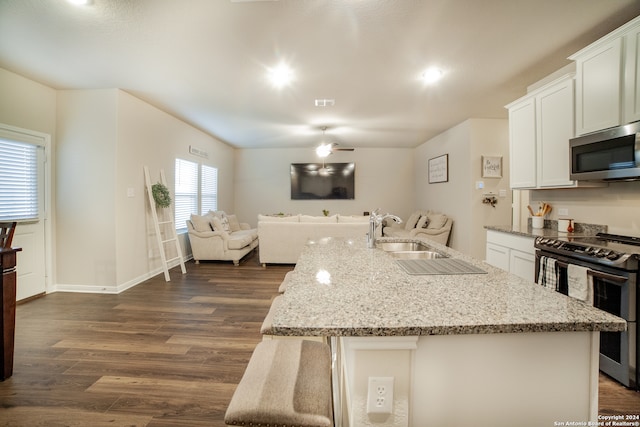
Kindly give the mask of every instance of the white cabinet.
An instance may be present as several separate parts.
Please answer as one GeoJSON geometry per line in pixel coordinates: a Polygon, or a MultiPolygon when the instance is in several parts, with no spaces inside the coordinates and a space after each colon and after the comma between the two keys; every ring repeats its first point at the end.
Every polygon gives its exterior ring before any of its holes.
{"type": "Polygon", "coordinates": [[[574,186],[575,182],[570,180],[569,139],[574,136],[574,83],[572,74],[567,74],[553,81],[522,98],[508,105],[509,113],[510,161],[510,188],[553,188],[574,186]]]}
{"type": "Polygon", "coordinates": [[[640,16],[568,58],[576,61],[576,133],[580,135],[635,121],[640,119],[640,87],[637,80],[640,72],[638,65],[638,40],[640,29],[640,16]]]}
{"type": "Polygon", "coordinates": [[[625,123],[629,123],[640,120],[640,25],[636,25],[625,35],[625,68],[624,81],[625,87],[624,92],[625,96],[624,113],[625,111],[624,119],[625,123]]]}
{"type": "Polygon", "coordinates": [[[570,178],[570,164],[569,139],[574,137],[574,81],[572,76],[568,76],[544,89],[536,96],[537,128],[537,187],[548,187],[571,186],[575,183],[570,178]]]}
{"type": "Polygon", "coordinates": [[[535,259],[534,238],[497,231],[487,229],[486,262],[496,267],[512,273],[527,280],[535,281],[535,259]]]}
{"type": "Polygon", "coordinates": [[[579,135],[619,125],[620,121],[620,99],[621,81],[620,77],[622,68],[621,53],[622,40],[618,38],[576,57],[576,130],[579,135]]]}
{"type": "Polygon", "coordinates": [[[532,188],[536,186],[536,131],[535,98],[531,97],[527,97],[507,106],[509,110],[509,134],[510,156],[510,184],[511,188],[532,188]]]}

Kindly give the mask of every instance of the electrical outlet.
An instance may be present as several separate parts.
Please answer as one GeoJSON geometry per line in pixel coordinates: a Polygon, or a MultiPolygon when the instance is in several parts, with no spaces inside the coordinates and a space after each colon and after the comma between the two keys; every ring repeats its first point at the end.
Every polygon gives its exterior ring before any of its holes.
{"type": "Polygon", "coordinates": [[[394,377],[369,377],[368,382],[367,413],[372,414],[391,414],[393,407],[393,397],[394,377]]]}
{"type": "Polygon", "coordinates": [[[569,214],[568,208],[559,208],[558,211],[558,215],[561,216],[568,216],[569,214]]]}

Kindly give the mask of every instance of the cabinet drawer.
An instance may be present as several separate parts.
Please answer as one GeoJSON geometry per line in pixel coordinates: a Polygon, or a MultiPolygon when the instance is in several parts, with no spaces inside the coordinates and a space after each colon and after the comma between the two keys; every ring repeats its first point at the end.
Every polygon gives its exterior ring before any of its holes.
{"type": "Polygon", "coordinates": [[[535,254],[534,243],[534,238],[525,236],[511,234],[492,230],[487,230],[487,243],[492,243],[533,255],[535,254]]]}

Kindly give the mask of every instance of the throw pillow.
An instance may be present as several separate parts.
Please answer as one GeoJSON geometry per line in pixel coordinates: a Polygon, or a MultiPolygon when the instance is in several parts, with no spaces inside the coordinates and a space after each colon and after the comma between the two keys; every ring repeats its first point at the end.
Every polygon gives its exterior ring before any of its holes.
{"type": "Polygon", "coordinates": [[[229,233],[231,232],[231,228],[227,217],[226,215],[221,218],[222,227],[225,232],[229,233]]]}
{"type": "Polygon", "coordinates": [[[238,220],[237,219],[236,215],[232,214],[225,217],[229,220],[228,221],[231,232],[239,231],[241,228],[238,220]]]}
{"type": "Polygon", "coordinates": [[[221,219],[217,217],[215,217],[212,219],[213,229],[214,231],[219,232],[223,232],[225,231],[221,219]]]}
{"type": "Polygon", "coordinates": [[[195,231],[202,232],[208,231],[212,231],[211,220],[210,216],[203,216],[191,214],[190,219],[195,231]]]}
{"type": "Polygon", "coordinates": [[[408,219],[405,224],[405,228],[406,230],[410,230],[415,228],[417,223],[420,218],[420,213],[418,212],[413,212],[408,219]]]}
{"type": "Polygon", "coordinates": [[[447,220],[447,216],[442,214],[431,214],[429,217],[429,223],[427,227],[429,229],[438,229],[442,228],[445,224],[447,220]]]}
{"type": "Polygon", "coordinates": [[[417,223],[415,228],[427,228],[428,224],[429,224],[429,220],[428,216],[424,215],[422,215],[417,223]]]}

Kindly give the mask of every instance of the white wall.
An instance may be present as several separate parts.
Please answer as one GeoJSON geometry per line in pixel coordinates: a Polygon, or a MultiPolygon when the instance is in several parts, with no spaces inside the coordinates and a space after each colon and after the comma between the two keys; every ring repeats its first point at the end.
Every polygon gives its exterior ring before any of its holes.
{"type": "MultiPolygon", "coordinates": [[[[109,292],[120,291],[160,272],[161,264],[144,183],[143,166],[149,166],[152,184],[159,181],[160,169],[164,169],[169,189],[173,188],[174,175],[173,170],[176,157],[219,167],[219,179],[227,184],[220,188],[220,205],[234,206],[233,175],[233,149],[183,122],[120,90],[103,90],[61,91],[59,95],[58,122],[58,200],[59,204],[58,239],[58,289],[67,290],[109,292]],[[209,154],[208,160],[188,154],[190,144],[209,154]],[[127,196],[130,188],[134,192],[132,197],[127,196]]],[[[179,236],[184,247],[186,236],[179,236]]]]}
{"type": "Polygon", "coordinates": [[[378,207],[385,212],[390,212],[406,219],[414,208],[412,179],[413,175],[413,149],[405,148],[391,149],[359,148],[352,152],[338,152],[331,155],[326,162],[356,162],[355,181],[355,200],[290,200],[290,163],[319,162],[312,147],[295,149],[236,149],[236,188],[235,210],[241,221],[256,225],[258,214],[285,213],[301,213],[311,215],[322,215],[322,210],[327,209],[332,214],[361,215],[378,207]]]}
{"type": "MultiPolygon", "coordinates": [[[[117,172],[114,182],[115,218],[116,223],[115,238],[115,251],[117,270],[116,282],[120,287],[136,283],[148,273],[157,271],[161,266],[148,198],[144,187],[143,166],[148,165],[152,184],[160,180],[160,169],[164,169],[168,186],[173,196],[174,164],[176,157],[218,168],[219,189],[218,200],[220,210],[234,205],[234,149],[197,129],[123,91],[118,91],[118,127],[116,163],[112,166],[117,172]],[[207,153],[207,159],[189,153],[189,145],[207,153]],[[128,197],[128,189],[133,189],[135,197],[128,197]]],[[[186,243],[186,234],[178,236],[183,248],[190,253],[190,249],[186,243]]]]}
{"type": "Polygon", "coordinates": [[[440,211],[453,218],[453,226],[449,244],[452,248],[480,259],[484,259],[486,240],[485,225],[509,225],[511,221],[511,191],[506,191],[507,197],[499,199],[495,208],[481,203],[484,194],[492,192],[498,195],[500,189],[509,190],[508,149],[508,120],[498,119],[470,119],[448,130],[417,147],[415,151],[415,169],[414,186],[416,190],[416,209],[440,211]],[[448,181],[441,183],[428,183],[428,160],[445,154],[448,154],[448,181]],[[503,156],[503,179],[481,177],[481,155],[503,156]],[[475,189],[476,181],[484,181],[484,189],[475,189]]]}
{"type": "Polygon", "coordinates": [[[117,89],[85,91],[68,90],[58,92],[57,174],[56,181],[57,217],[57,237],[56,241],[58,284],[107,288],[113,287],[116,283],[115,244],[115,196],[114,192],[116,171],[115,164],[116,155],[117,119],[116,113],[117,89]]]}

